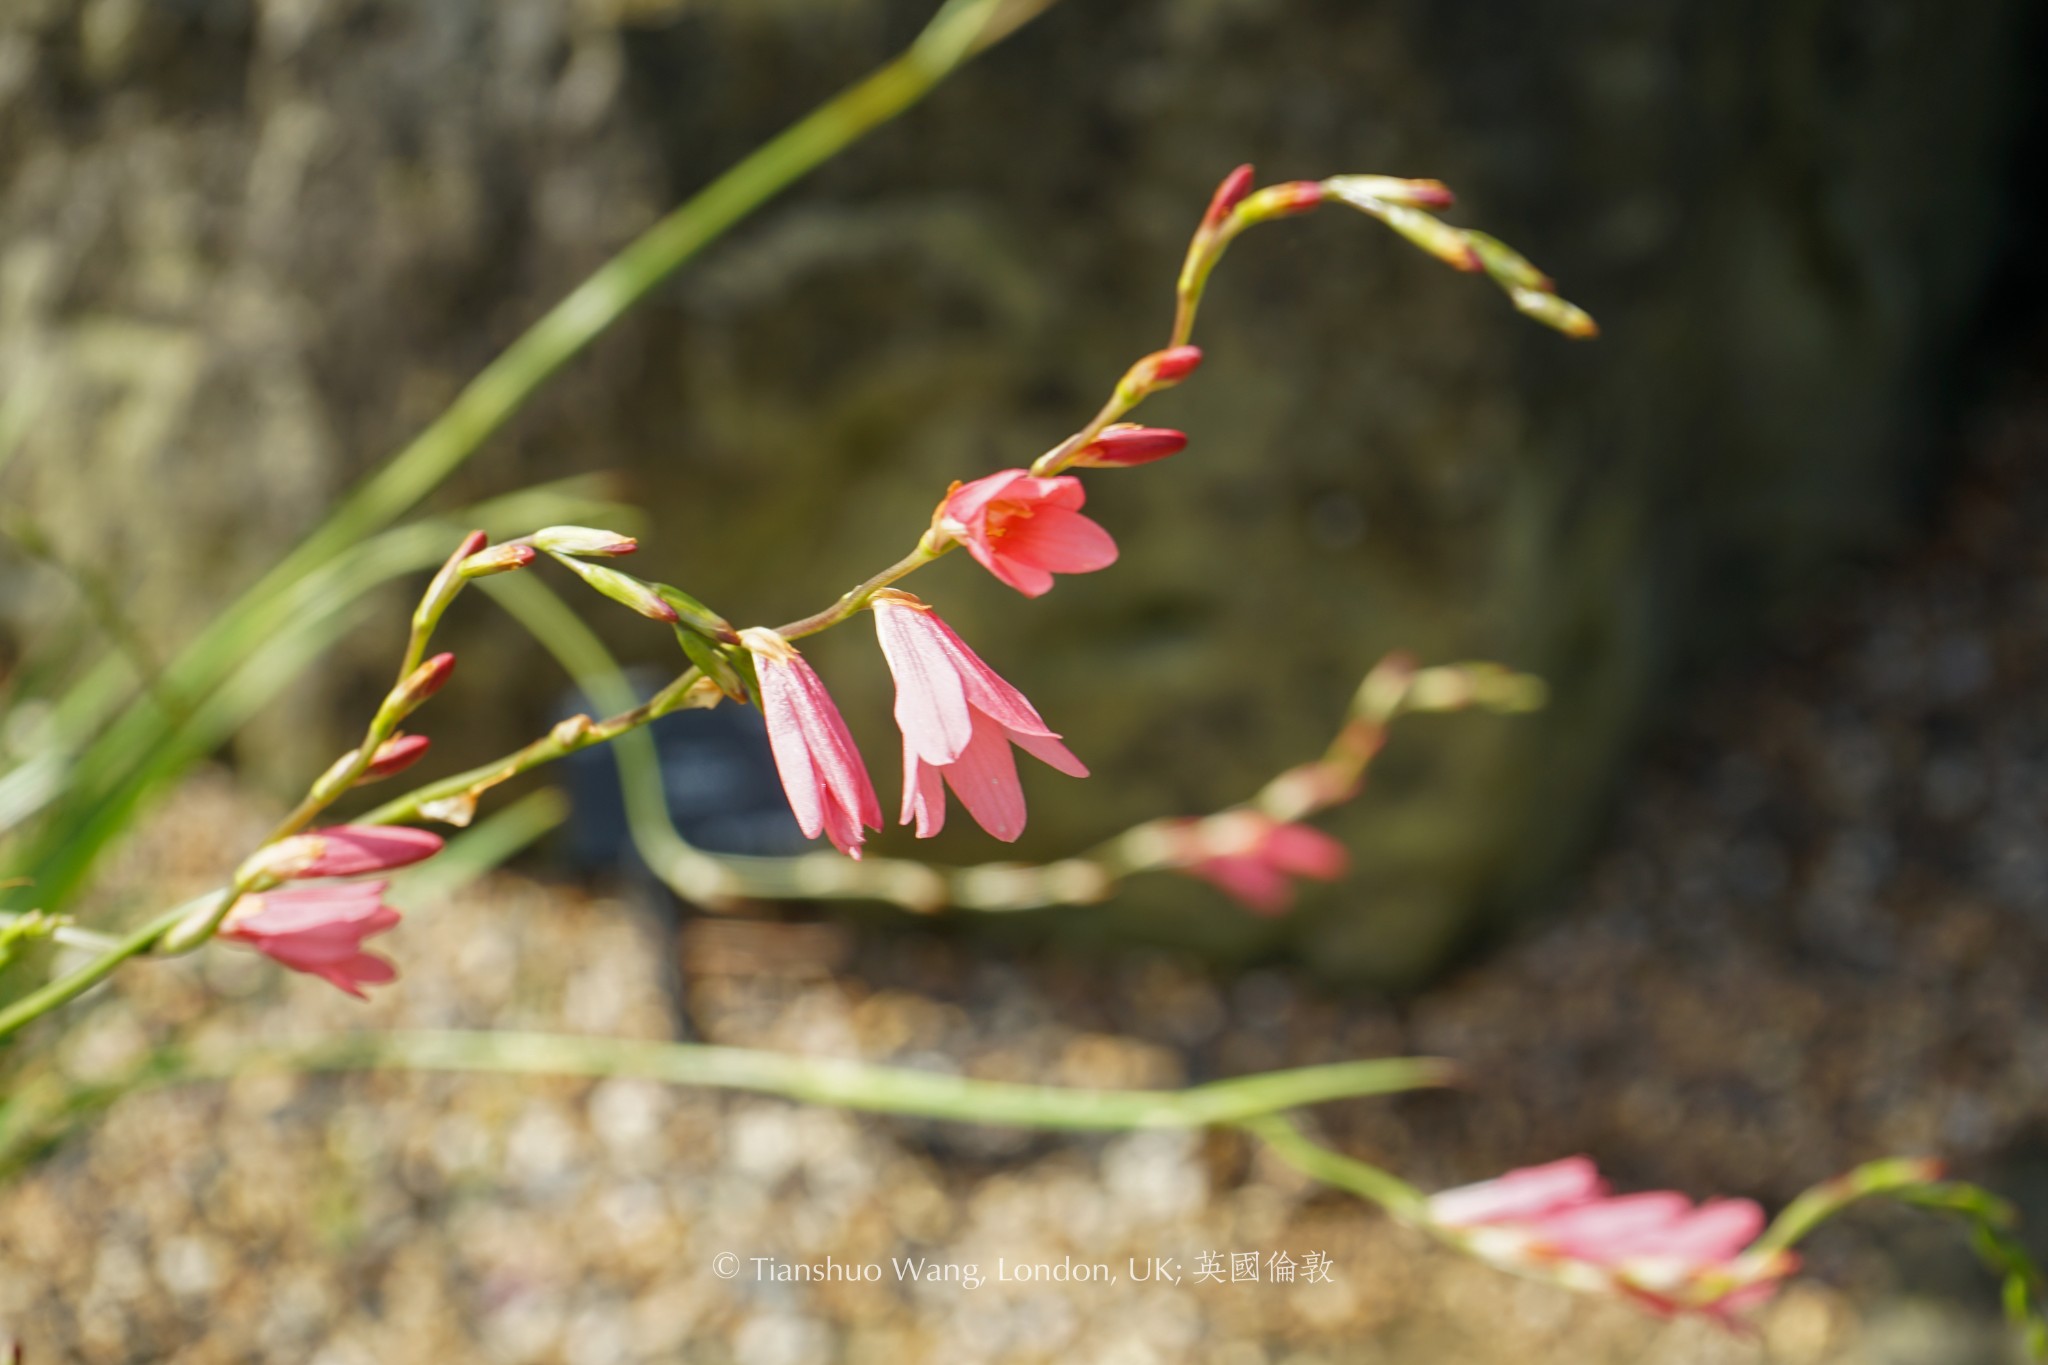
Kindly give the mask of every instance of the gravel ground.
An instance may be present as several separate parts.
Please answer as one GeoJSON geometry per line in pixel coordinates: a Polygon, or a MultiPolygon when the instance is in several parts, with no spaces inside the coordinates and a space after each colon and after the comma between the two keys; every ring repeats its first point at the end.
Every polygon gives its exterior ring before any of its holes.
{"type": "MultiPolygon", "coordinates": [[[[1076,1085],[1166,1085],[1273,1066],[1400,1052],[1449,1054],[1472,1070],[1470,1091],[1320,1110],[1325,1136],[1432,1186],[1584,1149],[1625,1184],[1756,1195],[1775,1206],[1812,1180],[1885,1152],[1937,1153],[2048,1212],[2048,627],[2048,391],[2009,400],[1971,444],[1970,470],[1921,546],[1838,593],[1799,638],[1705,686],[1634,788],[1608,845],[1560,913],[1422,998],[1344,999],[1276,970],[1221,982],[1166,956],[1103,962],[1008,953],[998,962],[941,935],[857,936],[825,922],[696,921],[681,936],[682,1017],[668,988],[671,937],[626,904],[503,875],[413,917],[389,943],[406,977],[367,1008],[234,951],[136,972],[65,1044],[65,1066],[85,1077],[112,1073],[170,1033],[270,1037],[352,1026],[513,1027],[741,1043],[1076,1085]]],[[[1142,1362],[1601,1365],[1606,1362],[1956,1365],[2012,1359],[1984,1280],[1954,1233],[1905,1213],[1863,1213],[1811,1243],[1810,1274],[1759,1315],[1750,1339],[1520,1282],[1452,1257],[1225,1136],[1058,1137],[889,1120],[629,1082],[264,1075],[130,1098],[0,1195],[0,1319],[25,1339],[27,1361],[609,1362],[1142,1362]],[[753,1257],[814,1261],[881,1265],[881,1283],[791,1284],[758,1277],[753,1257]],[[997,1282],[994,1268],[1071,1258],[1122,1273],[1117,1284],[997,1282]],[[1203,1251],[1261,1253],[1258,1283],[1195,1283],[1203,1251]],[[983,1284],[899,1282],[891,1257],[979,1266],[983,1284]],[[1328,1281],[1273,1283],[1265,1256],[1328,1257],[1328,1281]],[[1127,1261],[1178,1260],[1181,1283],[1131,1283],[1127,1261]],[[715,1274],[718,1253],[741,1257],[738,1279],[715,1274]]],[[[261,822],[223,778],[196,781],[114,869],[112,896],[157,902],[204,881],[261,822]]]]}

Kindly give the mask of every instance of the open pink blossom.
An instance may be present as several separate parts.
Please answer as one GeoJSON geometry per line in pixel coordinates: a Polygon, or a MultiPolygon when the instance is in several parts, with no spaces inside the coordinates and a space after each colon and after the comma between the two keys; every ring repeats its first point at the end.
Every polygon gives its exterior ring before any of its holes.
{"type": "Polygon", "coordinates": [[[1762,1208],[1747,1199],[1716,1199],[1697,1205],[1678,1192],[1658,1191],[1614,1196],[1588,1158],[1576,1157],[1542,1166],[1519,1169],[1489,1181],[1439,1193],[1428,1201],[1428,1220],[1468,1242],[1474,1252],[1510,1268],[1549,1274],[1579,1287],[1622,1292],[1662,1312],[1701,1311],[1721,1317],[1767,1298],[1798,1263],[1789,1252],[1751,1253],[1750,1248],[1766,1226],[1762,1208]]]}
{"type": "Polygon", "coordinates": [[[914,817],[919,837],[935,836],[943,826],[948,785],[982,829],[1007,843],[1023,831],[1028,813],[1011,751],[1012,743],[1067,775],[1085,778],[1089,771],[1046,725],[1029,701],[974,653],[929,607],[907,593],[883,592],[871,603],[879,640],[897,687],[894,713],[904,738],[904,791],[900,820],[907,825],[914,817]]]}
{"type": "Polygon", "coordinates": [[[940,508],[936,527],[957,540],[1000,581],[1031,597],[1041,596],[1053,586],[1053,574],[1091,572],[1108,566],[1118,558],[1116,544],[1101,526],[1077,511],[1086,501],[1080,481],[1072,476],[1037,477],[1022,469],[1009,469],[953,488],[940,508]]]}
{"type": "Polygon", "coordinates": [[[807,837],[816,838],[822,833],[841,851],[859,860],[866,827],[879,830],[883,824],[879,803],[861,757],[834,702],[813,669],[787,641],[770,629],[750,628],[739,635],[756,662],[772,753],[786,794],[799,825],[807,837]]]}
{"type": "Polygon", "coordinates": [[[1309,826],[1279,821],[1254,810],[1238,810],[1201,820],[1184,821],[1175,831],[1185,869],[1219,888],[1258,914],[1280,914],[1290,907],[1294,898],[1293,877],[1330,881],[1344,876],[1350,861],[1343,843],[1309,826]]]}
{"type": "Polygon", "coordinates": [[[393,928],[400,922],[400,913],[382,902],[386,883],[375,881],[291,888],[246,896],[231,910],[220,932],[220,938],[244,943],[292,970],[319,976],[354,997],[365,998],[363,986],[388,983],[397,977],[390,961],[362,949],[363,940],[393,928]]]}

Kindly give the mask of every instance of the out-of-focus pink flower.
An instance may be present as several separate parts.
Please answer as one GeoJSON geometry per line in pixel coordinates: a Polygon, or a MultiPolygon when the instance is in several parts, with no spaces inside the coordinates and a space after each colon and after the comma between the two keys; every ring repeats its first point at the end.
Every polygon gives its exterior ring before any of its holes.
{"type": "Polygon", "coordinates": [[[1005,842],[1014,841],[1025,827],[1027,810],[1010,747],[1012,743],[1069,776],[1086,777],[1089,771],[1045,724],[1026,698],[975,654],[929,607],[908,594],[884,591],[871,602],[879,640],[897,687],[894,713],[904,738],[904,790],[900,821],[915,821],[919,837],[935,836],[944,825],[945,787],[949,786],[982,829],[1005,842]]]}
{"type": "Polygon", "coordinates": [[[384,882],[357,882],[329,886],[301,887],[246,896],[230,912],[218,936],[248,945],[290,969],[321,977],[356,998],[365,998],[363,986],[388,983],[397,977],[390,961],[362,949],[363,940],[393,928],[400,922],[400,913],[383,903],[384,882]]]}
{"type": "Polygon", "coordinates": [[[1701,1311],[1721,1318],[1768,1297],[1798,1262],[1789,1252],[1749,1252],[1766,1223],[1762,1208],[1747,1199],[1713,1199],[1696,1206],[1686,1196],[1669,1190],[1612,1196],[1589,1158],[1579,1157],[1510,1172],[1495,1179],[1439,1193],[1428,1201],[1428,1220],[1485,1258],[1513,1269],[1545,1273],[1581,1288],[1622,1292],[1662,1312],[1701,1311]]]}
{"type": "Polygon", "coordinates": [[[784,638],[770,629],[750,628],[740,632],[741,641],[755,658],[761,686],[763,711],[778,772],[798,824],[808,838],[823,834],[846,855],[859,860],[866,827],[879,830],[883,824],[879,803],[858,750],[838,710],[815,671],[784,638]]]}
{"type": "Polygon", "coordinates": [[[1212,883],[1259,914],[1279,914],[1291,906],[1294,895],[1292,876],[1336,881],[1350,866],[1345,845],[1323,832],[1304,825],[1282,822],[1255,811],[1242,810],[1180,824],[1174,831],[1183,868],[1212,883]]]}
{"type": "Polygon", "coordinates": [[[1173,429],[1151,428],[1129,423],[1117,423],[1107,427],[1072,459],[1072,464],[1084,467],[1128,467],[1148,463],[1171,456],[1186,447],[1188,439],[1185,433],[1173,429]]]}
{"type": "Polygon", "coordinates": [[[1034,598],[1051,589],[1054,574],[1090,572],[1106,567],[1117,559],[1117,545],[1102,527],[1077,511],[1086,501],[1080,481],[1072,476],[1037,477],[1022,469],[1010,469],[955,487],[940,507],[937,528],[958,541],[999,580],[1034,598]]]}

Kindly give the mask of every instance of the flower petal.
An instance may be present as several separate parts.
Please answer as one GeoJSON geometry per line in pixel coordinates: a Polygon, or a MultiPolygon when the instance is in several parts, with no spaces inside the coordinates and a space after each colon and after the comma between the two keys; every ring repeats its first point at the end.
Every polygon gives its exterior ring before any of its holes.
{"type": "Polygon", "coordinates": [[[1013,842],[1021,833],[1026,823],[1026,806],[1006,734],[999,726],[977,713],[972,741],[955,761],[943,769],[945,780],[977,823],[990,834],[1005,842],[1013,842]]]}
{"type": "Polygon", "coordinates": [[[1576,1156],[1545,1164],[1513,1170],[1493,1179],[1441,1192],[1429,1199],[1430,1219],[1445,1226],[1460,1227],[1514,1221],[1529,1221],[1600,1197],[1608,1189],[1591,1158],[1576,1156]]]}
{"type": "Polygon", "coordinates": [[[1079,573],[1100,570],[1115,562],[1119,554],[1114,540],[1104,528],[1081,513],[1058,507],[1041,507],[1027,522],[1013,523],[1009,534],[1003,538],[1002,557],[1058,573],[1079,573]]]}
{"type": "Polygon", "coordinates": [[[1060,772],[1076,778],[1089,777],[1089,770],[1064,744],[1057,736],[1022,733],[1011,730],[1007,734],[1013,743],[1060,772]]]}
{"type": "Polygon", "coordinates": [[[880,599],[872,607],[878,638],[896,686],[894,715],[905,738],[928,763],[950,763],[973,737],[968,703],[955,655],[949,647],[948,636],[957,645],[957,638],[936,616],[923,608],[880,599]]]}

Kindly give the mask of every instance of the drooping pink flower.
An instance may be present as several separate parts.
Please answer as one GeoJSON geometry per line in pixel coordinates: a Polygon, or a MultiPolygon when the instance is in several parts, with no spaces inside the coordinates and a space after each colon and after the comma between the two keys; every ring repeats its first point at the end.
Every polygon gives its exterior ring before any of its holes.
{"type": "Polygon", "coordinates": [[[815,671],[787,641],[770,629],[750,628],[739,633],[742,642],[755,659],[761,687],[764,716],[777,769],[798,824],[808,838],[823,834],[846,855],[859,860],[866,828],[882,828],[880,805],[858,750],[838,710],[815,671]]]}
{"type": "Polygon", "coordinates": [[[1086,573],[1106,567],[1117,559],[1117,546],[1103,527],[1078,512],[1086,497],[1079,480],[1071,476],[1037,477],[1022,469],[1010,469],[953,488],[940,508],[936,527],[959,542],[999,580],[1033,598],[1051,589],[1055,573],[1086,573]]]}
{"type": "Polygon", "coordinates": [[[1766,1225],[1762,1209],[1747,1199],[1716,1199],[1697,1205],[1678,1192],[1659,1191],[1613,1196],[1588,1158],[1578,1157],[1511,1172],[1495,1179],[1439,1193],[1427,1202],[1428,1221],[1466,1242],[1475,1253],[1510,1268],[1549,1274],[1581,1287],[1622,1292],[1664,1312],[1701,1311],[1721,1317],[1767,1298],[1798,1263],[1789,1252],[1749,1252],[1766,1225]]]}
{"type": "Polygon", "coordinates": [[[1011,750],[1012,743],[1069,776],[1086,777],[1089,771],[1047,726],[1026,698],[975,654],[930,608],[909,594],[884,591],[871,602],[878,638],[896,684],[895,716],[904,738],[904,790],[900,822],[916,822],[918,837],[936,836],[944,824],[947,785],[984,830],[1004,842],[1015,841],[1025,826],[1027,811],[1011,750]]]}
{"type": "Polygon", "coordinates": [[[1309,826],[1279,821],[1254,810],[1239,810],[1180,824],[1174,832],[1181,849],[1181,865],[1190,873],[1208,881],[1259,914],[1279,914],[1291,906],[1294,896],[1292,876],[1329,881],[1342,877],[1349,867],[1348,851],[1340,841],[1309,826]]]}
{"type": "Polygon", "coordinates": [[[382,901],[385,883],[377,881],[294,888],[245,896],[232,908],[219,933],[221,938],[244,943],[292,970],[316,975],[357,998],[365,998],[363,986],[389,983],[398,975],[390,961],[362,949],[363,940],[396,927],[402,916],[382,901]]]}

